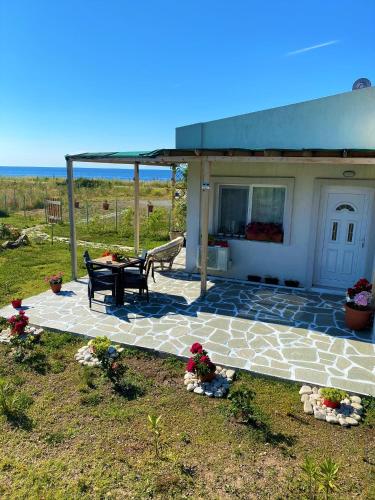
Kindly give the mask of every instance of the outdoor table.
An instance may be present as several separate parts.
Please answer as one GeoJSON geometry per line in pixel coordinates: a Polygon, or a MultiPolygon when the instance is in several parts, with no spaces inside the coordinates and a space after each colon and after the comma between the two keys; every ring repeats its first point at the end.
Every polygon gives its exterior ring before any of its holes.
{"type": "Polygon", "coordinates": [[[118,280],[116,292],[115,291],[116,299],[116,305],[118,306],[123,305],[124,301],[124,269],[131,267],[139,267],[144,261],[144,259],[137,257],[126,258],[126,260],[122,261],[115,261],[111,260],[111,256],[105,256],[96,259],[92,259],[91,263],[92,262],[101,265],[101,267],[110,269],[114,272],[118,272],[120,279],[118,280]]]}

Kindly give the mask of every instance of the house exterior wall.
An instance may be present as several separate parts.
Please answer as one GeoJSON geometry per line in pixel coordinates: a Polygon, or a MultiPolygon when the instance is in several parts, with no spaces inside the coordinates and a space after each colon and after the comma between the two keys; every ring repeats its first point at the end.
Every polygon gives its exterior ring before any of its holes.
{"type": "MultiPolygon", "coordinates": [[[[313,274],[315,258],[315,248],[318,224],[318,215],[321,189],[323,185],[338,186],[375,187],[375,166],[351,166],[280,164],[274,163],[266,164],[230,163],[213,163],[210,194],[210,221],[209,232],[215,232],[215,183],[225,177],[225,183],[231,184],[231,180],[240,178],[250,184],[252,178],[276,181],[286,179],[294,179],[294,185],[291,202],[290,239],[283,244],[233,239],[229,240],[232,264],[225,276],[245,280],[248,274],[277,276],[281,279],[295,279],[308,288],[313,284],[313,274]],[[349,169],[355,171],[355,179],[345,179],[342,172],[349,169]]],[[[188,184],[187,247],[186,265],[189,272],[197,271],[196,264],[197,252],[199,247],[200,167],[198,162],[189,163],[188,184]]],[[[371,279],[373,271],[375,242],[375,218],[373,205],[371,221],[370,239],[367,243],[369,249],[366,264],[366,276],[371,279]]]]}
{"type": "Polygon", "coordinates": [[[368,88],[290,105],[252,113],[176,128],[176,148],[209,148],[290,149],[314,148],[341,149],[370,149],[375,147],[375,87],[368,88]]]}

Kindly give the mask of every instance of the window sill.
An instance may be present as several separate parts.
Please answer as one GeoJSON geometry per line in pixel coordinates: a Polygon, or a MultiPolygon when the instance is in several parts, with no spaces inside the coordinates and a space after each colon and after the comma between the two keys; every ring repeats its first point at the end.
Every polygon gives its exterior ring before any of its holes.
{"type": "Polygon", "coordinates": [[[223,240],[228,241],[239,241],[243,242],[260,243],[270,244],[281,245],[281,246],[286,244],[286,242],[285,241],[281,242],[272,241],[260,240],[250,240],[248,239],[244,236],[224,236],[214,235],[215,239],[215,240],[219,241],[223,240]]]}

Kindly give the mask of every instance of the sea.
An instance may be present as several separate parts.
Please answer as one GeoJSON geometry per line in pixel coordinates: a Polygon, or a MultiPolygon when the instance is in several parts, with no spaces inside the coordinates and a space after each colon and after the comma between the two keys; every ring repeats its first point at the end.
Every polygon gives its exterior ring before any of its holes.
{"type": "MultiPolygon", "coordinates": [[[[13,177],[62,178],[66,177],[66,167],[49,167],[27,166],[0,166],[0,177],[13,177]]],[[[74,166],[74,178],[106,179],[132,180],[134,175],[133,167],[84,167],[74,166]]],[[[140,180],[145,181],[150,181],[154,180],[163,181],[171,180],[171,169],[166,167],[157,169],[140,167],[140,180]]]]}

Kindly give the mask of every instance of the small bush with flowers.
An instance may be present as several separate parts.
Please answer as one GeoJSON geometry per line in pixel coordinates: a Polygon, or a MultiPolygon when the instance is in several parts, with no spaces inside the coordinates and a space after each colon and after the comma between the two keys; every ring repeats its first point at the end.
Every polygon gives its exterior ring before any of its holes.
{"type": "Polygon", "coordinates": [[[364,311],[369,309],[371,304],[372,298],[372,286],[367,279],[361,278],[352,288],[348,288],[347,293],[347,303],[351,308],[364,311]]]}
{"type": "Polygon", "coordinates": [[[119,385],[126,368],[121,362],[121,357],[124,349],[118,346],[112,344],[108,337],[97,337],[89,342],[89,346],[91,351],[98,359],[105,373],[114,385],[119,385]]]}
{"type": "Polygon", "coordinates": [[[210,359],[206,351],[205,351],[200,343],[195,343],[191,346],[190,351],[193,355],[189,360],[186,366],[187,373],[188,372],[196,374],[198,378],[203,379],[210,376],[215,374],[216,366],[210,359]]]}
{"type": "Polygon", "coordinates": [[[37,335],[34,327],[29,327],[29,319],[21,309],[18,314],[14,315],[7,319],[7,323],[10,331],[10,343],[13,348],[12,352],[15,360],[21,362],[25,361],[29,358],[34,347],[40,336],[39,331],[37,335]]]}

